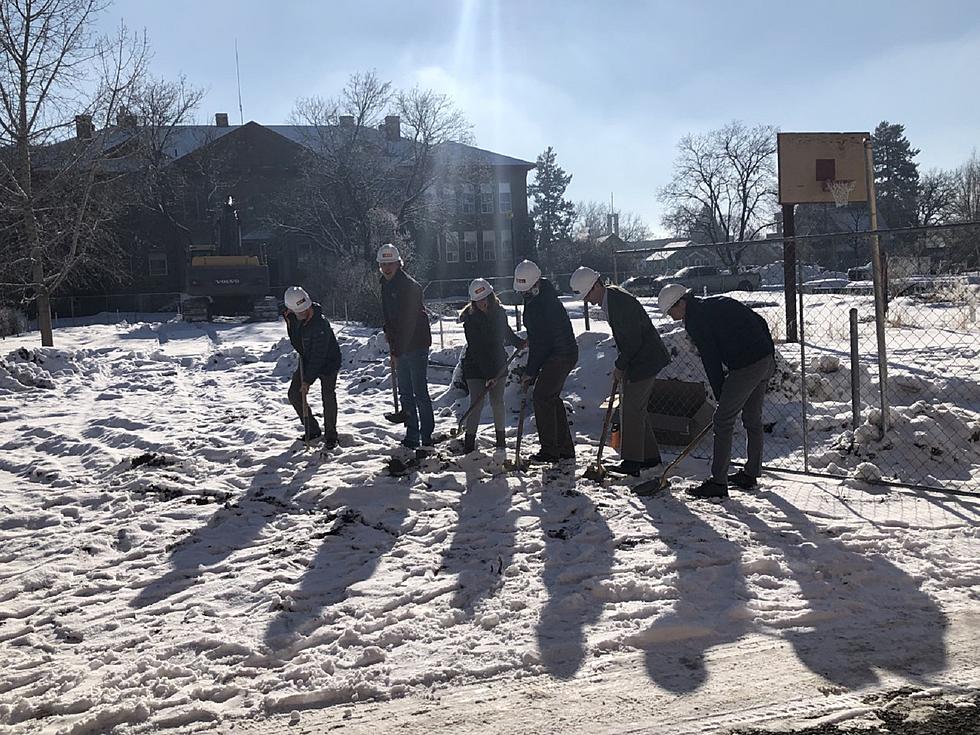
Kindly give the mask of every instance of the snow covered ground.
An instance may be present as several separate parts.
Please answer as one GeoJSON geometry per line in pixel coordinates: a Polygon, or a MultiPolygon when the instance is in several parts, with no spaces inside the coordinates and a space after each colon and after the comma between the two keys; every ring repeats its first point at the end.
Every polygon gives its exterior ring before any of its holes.
{"type": "MultiPolygon", "coordinates": [[[[10,733],[285,732],[343,727],[351,732],[712,732],[738,726],[860,717],[867,693],[906,685],[947,692],[979,689],[980,498],[770,473],[762,490],[717,504],[686,501],[679,487],[704,475],[705,462],[694,457],[681,464],[673,492],[642,500],[620,486],[601,488],[578,478],[594,450],[615,351],[603,322],[582,334],[581,304],[570,304],[583,353],[566,391],[580,453],[576,475],[537,471],[507,476],[485,435],[479,456],[431,461],[422,472],[398,479],[385,474],[384,461],[401,434],[381,417],[391,404],[383,341],[357,325],[335,325],[346,359],[339,390],[341,447],[321,460],[294,441],[300,427],[284,396],[295,360],[280,324],[145,322],[72,327],[57,332],[57,349],[36,350],[37,334],[3,341],[0,371],[0,729],[10,733]]],[[[927,445],[940,426],[975,427],[977,406],[931,400],[941,381],[970,389],[976,359],[949,351],[942,365],[924,351],[900,354],[889,380],[908,374],[920,388],[895,405],[898,428],[927,445]]],[[[847,354],[829,347],[806,354],[827,396],[815,417],[831,463],[848,472],[873,458],[884,475],[899,461],[868,432],[841,446],[840,413],[849,417],[849,382],[840,380],[847,354]]],[[[801,429],[782,413],[799,381],[799,347],[779,347],[786,374],[770,394],[769,458],[792,458],[803,450],[801,429]]],[[[449,384],[451,369],[432,368],[430,376],[440,427],[449,429],[466,401],[449,384]]],[[[669,375],[699,378],[683,332],[658,319],[677,358],[669,375]]],[[[837,319],[844,303],[808,296],[816,326],[847,345],[837,319]]],[[[975,444],[966,439],[941,459],[967,479],[980,474],[975,444]]],[[[452,366],[463,340],[459,326],[446,321],[431,359],[452,366]]],[[[507,393],[512,437],[520,395],[512,384],[507,393]]],[[[871,358],[864,391],[870,407],[877,389],[871,358]]],[[[778,324],[778,297],[768,295],[767,318],[778,324]]],[[[969,331],[955,337],[968,350],[969,331]]]]}

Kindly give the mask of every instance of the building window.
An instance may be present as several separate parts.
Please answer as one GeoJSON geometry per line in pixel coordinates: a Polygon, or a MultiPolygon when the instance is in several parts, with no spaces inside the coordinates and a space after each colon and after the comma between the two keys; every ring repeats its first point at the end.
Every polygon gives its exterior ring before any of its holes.
{"type": "Polygon", "coordinates": [[[150,276],[164,276],[168,275],[168,264],[166,254],[160,253],[148,254],[148,271],[150,276]]]}
{"type": "Polygon", "coordinates": [[[476,210],[475,207],[475,187],[470,184],[464,184],[462,188],[462,214],[474,214],[476,210]]]}
{"type": "Polygon", "coordinates": [[[458,204],[456,191],[451,187],[445,186],[442,191],[442,200],[443,206],[447,212],[455,214],[458,209],[458,204]]]}
{"type": "Polygon", "coordinates": [[[446,263],[458,263],[460,259],[459,254],[459,237],[457,232],[447,232],[445,239],[445,245],[446,263]]]}
{"type": "Polygon", "coordinates": [[[468,262],[478,262],[477,233],[474,231],[469,231],[464,233],[464,245],[465,261],[468,262]]]}
{"type": "Polygon", "coordinates": [[[512,212],[512,198],[510,186],[510,183],[504,182],[499,183],[499,207],[501,213],[508,213],[512,212]]]}
{"type": "Polygon", "coordinates": [[[482,259],[484,261],[492,262],[496,260],[496,233],[492,230],[483,230],[482,259]]]}
{"type": "Polygon", "coordinates": [[[511,232],[508,228],[500,232],[500,257],[501,261],[509,265],[513,263],[514,254],[513,253],[513,245],[511,237],[511,232]]]}
{"type": "Polygon", "coordinates": [[[486,214],[490,214],[494,213],[494,188],[492,184],[481,184],[481,213],[486,214]]]}

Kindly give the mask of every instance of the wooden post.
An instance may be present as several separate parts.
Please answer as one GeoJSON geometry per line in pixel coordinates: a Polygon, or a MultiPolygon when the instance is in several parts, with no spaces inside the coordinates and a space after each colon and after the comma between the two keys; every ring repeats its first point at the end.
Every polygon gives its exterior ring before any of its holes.
{"type": "Polygon", "coordinates": [[[794,204],[782,205],[783,221],[783,232],[784,236],[783,247],[784,297],[786,317],[786,342],[798,342],[796,295],[796,247],[795,240],[791,239],[795,236],[794,204]]]}

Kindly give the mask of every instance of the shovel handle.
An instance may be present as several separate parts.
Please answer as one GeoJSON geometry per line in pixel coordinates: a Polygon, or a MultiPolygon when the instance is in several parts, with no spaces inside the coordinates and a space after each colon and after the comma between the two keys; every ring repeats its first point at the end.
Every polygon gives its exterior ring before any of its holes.
{"type": "MultiPolygon", "coordinates": [[[[489,391],[489,387],[485,385],[477,397],[467,409],[459,420],[457,427],[457,434],[459,429],[474,410],[481,405],[481,402],[489,391]]],[[[493,379],[495,381],[501,379],[505,374],[510,364],[523,349],[518,348],[506,361],[502,368],[498,372],[493,379]]]]}
{"type": "Polygon", "coordinates": [[[596,466],[601,467],[601,458],[606,441],[611,421],[614,405],[614,401],[618,391],[619,385],[619,379],[614,376],[608,404],[606,411],[597,454],[596,462],[596,466]]]}
{"type": "Polygon", "coordinates": [[[397,359],[394,355],[390,355],[390,372],[392,387],[392,392],[394,409],[394,413],[399,413],[399,402],[397,382],[397,359]]]}

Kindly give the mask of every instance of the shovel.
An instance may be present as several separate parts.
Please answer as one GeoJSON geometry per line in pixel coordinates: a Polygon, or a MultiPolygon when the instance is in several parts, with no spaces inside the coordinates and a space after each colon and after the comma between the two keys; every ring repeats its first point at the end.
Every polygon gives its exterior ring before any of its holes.
{"type": "Polygon", "coordinates": [[[601,462],[603,450],[605,445],[609,429],[614,408],[615,398],[618,392],[619,382],[618,378],[614,377],[605,416],[598,449],[597,456],[595,462],[586,469],[583,475],[584,478],[598,483],[602,482],[607,473],[601,462]]]}
{"type": "Polygon", "coordinates": [[[396,369],[397,359],[391,355],[390,362],[390,371],[392,386],[392,392],[394,408],[393,412],[384,413],[384,418],[391,423],[402,424],[406,423],[406,416],[404,411],[399,409],[399,404],[396,369]]]}
{"type": "Polygon", "coordinates": [[[701,440],[713,427],[713,423],[709,422],[702,430],[687,446],[679,455],[666,466],[660,477],[639,484],[634,487],[634,494],[641,496],[646,496],[655,494],[669,487],[668,475],[697,445],[701,440]]]}
{"type": "Polygon", "coordinates": [[[522,438],[528,395],[528,388],[526,384],[522,390],[522,398],[519,416],[517,437],[514,462],[504,462],[504,467],[505,471],[510,472],[516,471],[521,472],[525,470],[529,467],[529,462],[521,459],[521,448],[522,438]]]}
{"type": "MultiPolygon", "coordinates": [[[[482,408],[482,401],[492,387],[485,385],[484,387],[468,409],[467,409],[459,420],[456,427],[450,431],[448,435],[443,439],[457,437],[462,431],[465,424],[466,420],[477,407],[482,408]]],[[[517,349],[506,361],[503,366],[494,377],[493,380],[495,382],[503,378],[510,364],[518,355],[523,350],[517,349]]]]}

